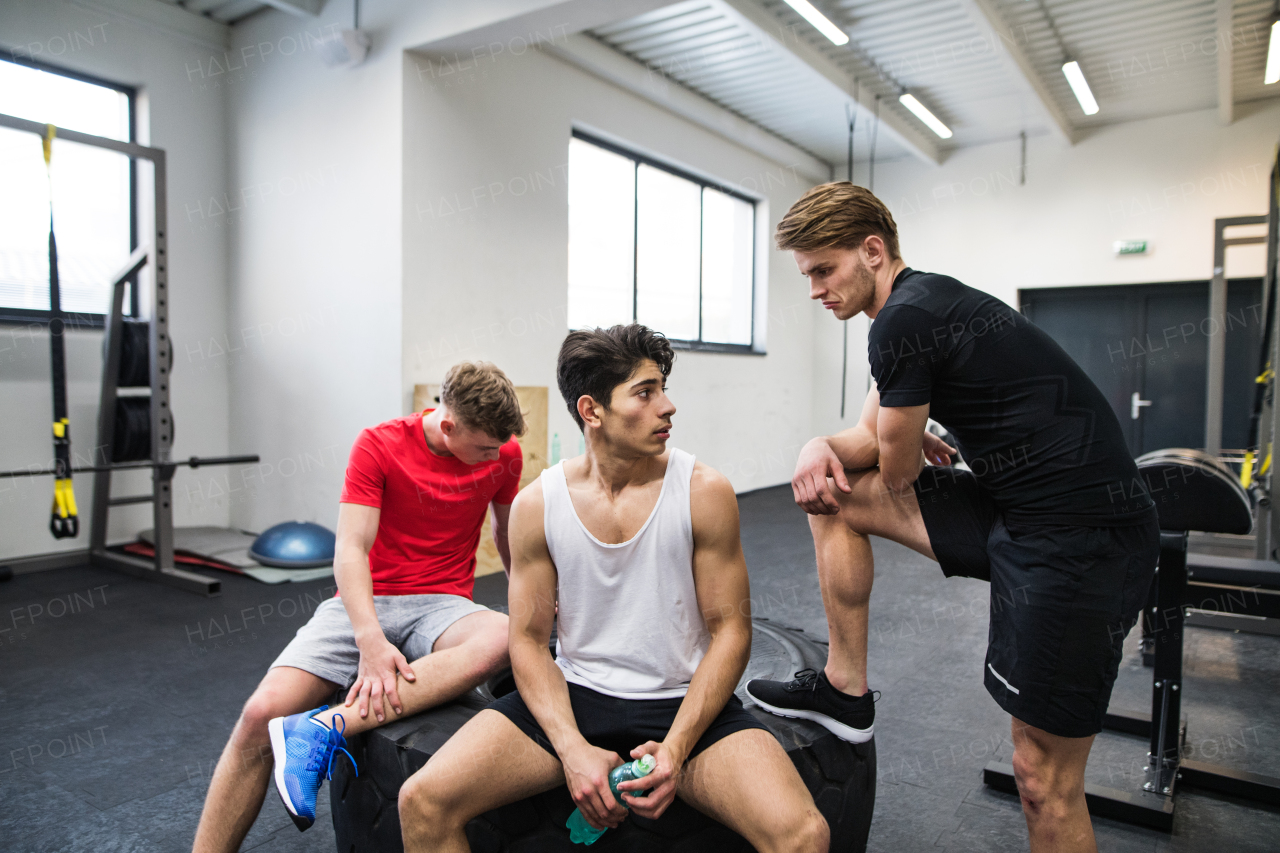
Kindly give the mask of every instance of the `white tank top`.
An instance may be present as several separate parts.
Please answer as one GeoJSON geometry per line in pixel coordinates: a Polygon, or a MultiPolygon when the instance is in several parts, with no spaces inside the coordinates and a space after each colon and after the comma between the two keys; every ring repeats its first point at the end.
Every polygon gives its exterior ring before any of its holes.
{"type": "Polygon", "coordinates": [[[695,460],[692,455],[672,447],[659,497],[647,521],[630,541],[617,544],[600,543],[584,526],[572,505],[562,462],[542,473],[545,536],[558,576],[558,635],[555,659],[566,680],[616,698],[639,699],[683,697],[711,639],[698,607],[693,576],[693,539],[690,506],[690,482],[695,460]]]}

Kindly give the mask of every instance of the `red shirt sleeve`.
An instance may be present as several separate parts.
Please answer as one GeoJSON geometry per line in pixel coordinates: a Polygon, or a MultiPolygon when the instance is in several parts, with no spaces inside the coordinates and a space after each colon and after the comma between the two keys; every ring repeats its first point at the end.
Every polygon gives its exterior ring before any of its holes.
{"type": "Polygon", "coordinates": [[[503,464],[504,480],[498,491],[493,498],[494,503],[502,505],[510,505],[518,494],[523,466],[523,453],[517,441],[513,439],[501,448],[500,458],[503,464]]]}
{"type": "Polygon", "coordinates": [[[384,448],[372,429],[365,429],[359,435],[351,450],[340,502],[358,504],[381,509],[385,485],[386,463],[384,448]]]}

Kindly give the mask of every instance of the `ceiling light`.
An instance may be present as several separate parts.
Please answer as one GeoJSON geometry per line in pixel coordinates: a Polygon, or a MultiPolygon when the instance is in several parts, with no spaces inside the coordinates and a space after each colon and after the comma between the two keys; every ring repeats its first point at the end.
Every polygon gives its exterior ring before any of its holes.
{"type": "Polygon", "coordinates": [[[952,131],[935,116],[917,99],[911,93],[904,93],[900,96],[899,101],[937,135],[945,140],[952,137],[952,131]]]}
{"type": "Polygon", "coordinates": [[[833,43],[837,45],[843,45],[849,42],[849,37],[817,9],[807,0],[784,0],[787,4],[833,43]]]}
{"type": "Polygon", "coordinates": [[[1280,80],[1280,3],[1277,3],[1277,11],[1273,13],[1270,34],[1270,40],[1264,79],[1264,84],[1273,84],[1280,80]]]}
{"type": "Polygon", "coordinates": [[[1077,61],[1072,60],[1067,62],[1062,66],[1062,70],[1085,115],[1093,115],[1099,112],[1099,107],[1077,61]]]}

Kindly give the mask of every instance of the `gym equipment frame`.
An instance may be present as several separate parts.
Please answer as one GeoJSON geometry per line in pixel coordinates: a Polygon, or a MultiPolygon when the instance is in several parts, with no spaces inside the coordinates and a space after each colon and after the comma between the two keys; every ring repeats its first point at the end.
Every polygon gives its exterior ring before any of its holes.
{"type": "MultiPolygon", "coordinates": [[[[209,596],[220,595],[221,581],[175,567],[173,553],[172,478],[177,467],[258,462],[258,455],[175,461],[171,459],[172,421],[169,403],[171,344],[168,332],[166,153],[160,149],[59,128],[57,139],[119,152],[135,160],[146,160],[152,164],[154,197],[152,242],[135,250],[112,282],[111,308],[106,324],[105,351],[98,423],[97,447],[105,454],[105,464],[73,468],[73,472],[92,471],[95,475],[89,551],[90,564],[209,596]],[[150,415],[151,453],[149,462],[113,463],[115,417],[122,343],[123,303],[126,282],[137,288],[138,273],[149,265],[152,274],[147,303],[149,327],[150,415]],[[109,509],[113,506],[152,502],[156,553],[151,561],[107,550],[106,540],[109,509]],[[148,468],[153,472],[151,494],[114,498],[110,496],[111,477],[114,470],[148,468]]],[[[0,113],[0,126],[44,137],[48,125],[0,113]]],[[[54,472],[37,469],[2,472],[0,476],[37,476],[54,472]]]]}

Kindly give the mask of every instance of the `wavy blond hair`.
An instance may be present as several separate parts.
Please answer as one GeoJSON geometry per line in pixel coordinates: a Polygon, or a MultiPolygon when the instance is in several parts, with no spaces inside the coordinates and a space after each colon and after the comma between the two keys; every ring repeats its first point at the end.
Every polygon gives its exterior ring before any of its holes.
{"type": "Polygon", "coordinates": [[[867,236],[876,235],[882,239],[891,258],[900,259],[896,224],[888,208],[869,190],[846,181],[819,184],[806,192],[788,211],[776,228],[775,237],[778,249],[810,252],[833,247],[852,249],[860,247],[867,236]]]}

